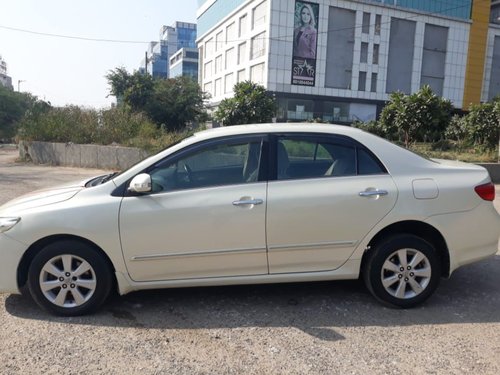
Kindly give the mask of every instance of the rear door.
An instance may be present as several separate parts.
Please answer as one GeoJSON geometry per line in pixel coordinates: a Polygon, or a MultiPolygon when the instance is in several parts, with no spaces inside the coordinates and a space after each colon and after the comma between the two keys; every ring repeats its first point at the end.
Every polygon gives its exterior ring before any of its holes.
{"type": "Polygon", "coordinates": [[[275,161],[273,172],[274,178],[268,185],[267,233],[269,268],[271,274],[280,273],[321,271],[332,270],[337,268],[347,261],[357,245],[364,237],[394,206],[397,199],[397,189],[391,177],[374,155],[362,146],[347,138],[323,135],[313,136],[291,134],[278,136],[275,140],[272,154],[275,161]]]}

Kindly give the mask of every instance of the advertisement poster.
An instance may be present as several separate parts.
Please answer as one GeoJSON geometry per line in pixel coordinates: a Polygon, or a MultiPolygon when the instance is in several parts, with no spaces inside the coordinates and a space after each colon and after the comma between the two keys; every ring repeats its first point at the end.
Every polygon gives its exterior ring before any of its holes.
{"type": "Polygon", "coordinates": [[[292,85],[315,86],[316,59],[319,4],[295,0],[294,27],[293,50],[292,77],[292,85]]]}

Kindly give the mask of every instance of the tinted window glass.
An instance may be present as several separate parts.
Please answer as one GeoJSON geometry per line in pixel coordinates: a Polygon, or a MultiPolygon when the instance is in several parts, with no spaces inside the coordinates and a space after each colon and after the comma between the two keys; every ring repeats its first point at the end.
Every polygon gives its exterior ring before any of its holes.
{"type": "Polygon", "coordinates": [[[363,149],[358,149],[358,173],[362,175],[377,174],[381,174],[385,173],[383,168],[378,161],[373,158],[373,156],[363,149]]]}
{"type": "Polygon", "coordinates": [[[261,142],[247,142],[239,144],[226,144],[211,146],[166,164],[162,163],[159,167],[153,169],[150,173],[153,183],[153,192],[157,192],[182,189],[188,189],[223,185],[247,183],[257,181],[259,172],[261,155],[261,142]]]}
{"type": "Polygon", "coordinates": [[[290,139],[284,137],[278,140],[277,147],[277,177],[280,181],[284,179],[315,178],[329,176],[347,176],[356,174],[356,151],[355,147],[338,144],[337,143],[320,140],[290,139]]]}

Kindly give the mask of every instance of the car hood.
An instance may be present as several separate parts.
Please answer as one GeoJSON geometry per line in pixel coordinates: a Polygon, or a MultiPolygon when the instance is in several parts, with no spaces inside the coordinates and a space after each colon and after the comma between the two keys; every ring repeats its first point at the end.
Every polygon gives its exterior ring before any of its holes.
{"type": "Polygon", "coordinates": [[[85,181],[83,181],[72,184],[44,189],[32,192],[19,197],[12,200],[0,207],[0,214],[13,213],[57,203],[68,200],[75,196],[80,191],[85,188],[85,181]]]}

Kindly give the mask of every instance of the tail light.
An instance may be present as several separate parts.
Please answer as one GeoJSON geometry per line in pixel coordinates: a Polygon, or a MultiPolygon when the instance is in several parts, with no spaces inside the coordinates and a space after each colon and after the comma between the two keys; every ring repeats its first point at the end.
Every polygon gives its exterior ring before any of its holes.
{"type": "Polygon", "coordinates": [[[495,188],[494,184],[490,182],[490,183],[485,184],[477,186],[474,189],[477,194],[484,200],[489,201],[493,201],[495,198],[495,188]]]}

